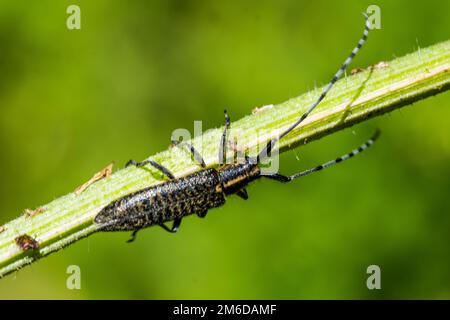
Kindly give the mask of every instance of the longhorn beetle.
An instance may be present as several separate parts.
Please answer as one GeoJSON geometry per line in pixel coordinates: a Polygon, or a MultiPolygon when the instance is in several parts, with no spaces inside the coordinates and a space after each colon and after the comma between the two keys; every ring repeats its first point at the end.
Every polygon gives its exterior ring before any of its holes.
{"type": "MultiPolygon", "coordinates": [[[[179,229],[183,217],[195,213],[203,219],[206,215],[208,210],[223,205],[227,196],[234,194],[244,199],[248,199],[246,185],[255,180],[263,177],[282,182],[288,182],[311,173],[316,172],[350,158],[361,152],[373,144],[379,135],[379,130],[365,143],[358,148],[342,156],[318,166],[290,176],[285,176],[277,173],[265,174],[261,172],[259,164],[268,157],[275,143],[294,129],[306,118],[325,97],[366,41],[370,27],[367,15],[364,14],[365,20],[365,26],[363,34],[355,47],[324,90],[318,99],[300,118],[277,137],[271,139],[256,157],[245,157],[244,163],[225,164],[227,143],[227,131],[230,127],[230,118],[225,110],[225,127],[220,141],[219,162],[221,166],[217,169],[207,167],[202,157],[192,144],[188,144],[192,156],[201,166],[202,170],[183,177],[177,178],[164,166],[152,160],[148,159],[141,162],[130,160],[126,166],[133,165],[140,167],[150,164],[170,180],[163,183],[137,191],[114,201],[102,209],[95,218],[94,222],[99,225],[99,230],[106,231],[133,231],[132,236],[128,242],[134,241],[137,231],[143,228],[155,225],[159,225],[166,230],[173,233],[179,229]],[[168,221],[173,221],[172,228],[167,227],[164,223],[168,221]]],[[[178,145],[178,141],[172,141],[174,145],[178,145]]]]}

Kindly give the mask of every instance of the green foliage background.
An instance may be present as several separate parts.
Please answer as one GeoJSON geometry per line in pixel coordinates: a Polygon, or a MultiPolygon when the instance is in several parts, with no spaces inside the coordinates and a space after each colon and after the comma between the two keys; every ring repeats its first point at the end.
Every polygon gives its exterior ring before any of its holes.
{"type": "MultiPolygon", "coordinates": [[[[193,130],[193,120],[203,120],[204,129],[221,125],[225,107],[235,120],[249,113],[253,107],[284,101],[327,82],[361,35],[363,20],[361,14],[370,3],[381,6],[382,28],[371,33],[369,41],[351,67],[364,67],[448,39],[450,2],[434,0],[422,1],[157,1],[16,0],[0,2],[0,224],[20,215],[24,208],[34,208],[73,190],[112,160],[120,167],[130,158],[141,159],[168,147],[171,130],[182,127],[193,130]],[[82,30],[69,31],[66,27],[66,7],[72,3],[81,6],[82,30]]],[[[206,219],[185,218],[180,232],[174,236],[156,227],[141,232],[136,242],[127,245],[128,233],[98,233],[1,280],[0,298],[147,298],[152,299],[239,298],[253,299],[356,298],[450,298],[450,211],[450,96],[447,92],[282,155],[282,172],[291,173],[344,153],[367,138],[376,126],[384,131],[379,143],[365,154],[346,163],[288,185],[262,180],[249,188],[250,201],[230,197],[227,206],[211,211],[206,219]],[[382,290],[369,291],[366,287],[366,268],[373,263],[382,267],[382,290]],[[79,265],[82,273],[82,290],[66,289],[67,265],[79,265]]]]}

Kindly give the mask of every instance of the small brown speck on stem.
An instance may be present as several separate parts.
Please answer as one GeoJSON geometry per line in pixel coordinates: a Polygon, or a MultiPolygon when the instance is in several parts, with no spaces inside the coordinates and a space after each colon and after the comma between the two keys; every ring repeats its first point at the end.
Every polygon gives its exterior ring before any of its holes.
{"type": "Polygon", "coordinates": [[[24,251],[31,250],[35,250],[39,248],[39,244],[37,240],[30,236],[26,234],[24,234],[15,238],[15,241],[18,246],[24,251]]]}

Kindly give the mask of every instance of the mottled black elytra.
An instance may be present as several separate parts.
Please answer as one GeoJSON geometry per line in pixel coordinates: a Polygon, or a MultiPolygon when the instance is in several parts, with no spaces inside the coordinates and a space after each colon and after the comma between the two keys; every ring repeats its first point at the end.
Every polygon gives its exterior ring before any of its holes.
{"type": "Polygon", "coordinates": [[[99,230],[106,231],[133,231],[131,241],[135,239],[136,234],[140,229],[155,225],[159,225],[169,232],[175,232],[179,229],[182,218],[195,212],[199,217],[205,217],[209,209],[223,205],[227,196],[234,194],[244,199],[248,199],[246,185],[258,178],[264,177],[283,182],[288,182],[299,177],[321,170],[332,165],[348,159],[361,152],[373,144],[380,133],[377,131],[372,138],[358,148],[336,159],[315,167],[290,176],[285,176],[277,173],[271,174],[265,174],[261,172],[259,165],[269,155],[274,144],[300,124],[324,98],[366,41],[370,27],[368,18],[365,14],[365,26],[363,34],[355,47],[315,103],[293,124],[276,138],[271,139],[259,154],[254,158],[246,157],[244,163],[225,164],[227,142],[227,131],[230,127],[230,118],[225,110],[225,126],[220,142],[219,161],[221,165],[218,169],[207,168],[202,157],[192,145],[188,144],[191,154],[201,166],[202,170],[183,177],[177,178],[166,168],[153,160],[147,160],[138,163],[133,160],[128,161],[127,165],[135,165],[139,167],[150,164],[166,176],[169,180],[163,183],[137,191],[114,201],[102,209],[95,218],[94,222],[99,225],[99,230]],[[172,228],[167,227],[164,223],[168,221],[173,221],[172,228]]]}

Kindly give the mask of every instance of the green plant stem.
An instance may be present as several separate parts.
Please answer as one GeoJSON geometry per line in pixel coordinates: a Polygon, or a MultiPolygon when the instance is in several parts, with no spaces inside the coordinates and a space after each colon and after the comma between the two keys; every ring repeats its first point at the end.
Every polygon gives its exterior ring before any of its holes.
{"type": "MultiPolygon", "coordinates": [[[[340,80],[327,97],[305,121],[277,144],[281,152],[373,117],[447,90],[450,86],[450,41],[446,41],[389,62],[387,67],[377,68],[375,67],[340,80]]],[[[95,232],[97,227],[92,220],[105,205],[118,198],[137,190],[162,182],[161,176],[153,169],[144,170],[132,167],[116,171],[113,175],[95,183],[79,195],[72,193],[61,197],[43,206],[45,211],[33,217],[22,216],[4,225],[5,230],[0,233],[0,276],[3,276],[95,232]],[[32,236],[41,244],[37,250],[22,250],[15,242],[16,237],[25,234],[32,236]]],[[[262,110],[232,123],[232,127],[240,131],[239,148],[247,148],[255,152],[257,144],[262,144],[277,135],[295,121],[318,97],[322,89],[317,89],[285,102],[262,110]]],[[[172,148],[151,157],[170,169],[177,177],[186,175],[200,169],[185,150],[178,148],[172,148]]],[[[222,127],[208,131],[202,137],[202,154],[208,166],[218,166],[218,149],[222,127]]],[[[197,137],[192,141],[195,146],[200,147],[201,138],[197,137]]]]}

